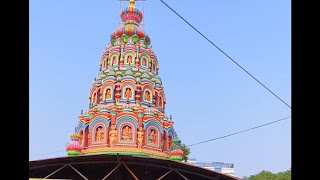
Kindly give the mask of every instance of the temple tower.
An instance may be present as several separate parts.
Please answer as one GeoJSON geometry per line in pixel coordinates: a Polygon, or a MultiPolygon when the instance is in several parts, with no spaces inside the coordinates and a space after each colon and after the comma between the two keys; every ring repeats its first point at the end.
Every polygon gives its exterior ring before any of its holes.
{"type": "MultiPolygon", "coordinates": [[[[167,102],[162,82],[159,76],[159,63],[156,55],[150,46],[151,42],[150,38],[139,26],[143,18],[143,13],[135,7],[135,0],[130,0],[129,6],[122,10],[120,14],[123,24],[110,34],[110,42],[103,53],[99,63],[99,75],[94,80],[88,96],[89,100],[89,109],[85,113],[81,113],[75,132],[79,136],[77,141],[72,141],[73,144],[79,143],[81,149],[79,154],[125,154],[163,158],[170,158],[176,160],[181,160],[183,153],[176,150],[180,148],[173,143],[180,142],[173,127],[173,120],[165,115],[165,106],[167,102]]],[[[78,153],[70,153],[75,156],[78,153]]]]}

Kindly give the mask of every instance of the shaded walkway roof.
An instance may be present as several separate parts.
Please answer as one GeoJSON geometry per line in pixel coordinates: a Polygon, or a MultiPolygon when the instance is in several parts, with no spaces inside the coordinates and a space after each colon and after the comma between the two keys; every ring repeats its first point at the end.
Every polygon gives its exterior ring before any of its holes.
{"type": "Polygon", "coordinates": [[[161,159],[148,157],[144,157],[124,155],[83,155],[85,156],[65,157],[55,158],[31,161],[29,161],[29,178],[70,179],[87,179],[91,180],[100,179],[113,179],[122,180],[141,179],[146,180],[159,179],[173,179],[177,180],[181,179],[214,180],[241,180],[237,178],[214,171],[199,167],[182,162],[178,162],[166,159],[161,159]]]}

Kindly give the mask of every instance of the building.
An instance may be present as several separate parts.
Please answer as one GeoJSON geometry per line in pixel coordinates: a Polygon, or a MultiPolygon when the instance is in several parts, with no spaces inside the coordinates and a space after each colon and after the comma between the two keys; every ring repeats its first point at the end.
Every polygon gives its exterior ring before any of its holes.
{"type": "Polygon", "coordinates": [[[232,176],[235,176],[235,171],[234,164],[231,163],[217,162],[206,163],[202,162],[197,162],[196,159],[188,159],[188,161],[187,162],[193,165],[201,167],[208,169],[225,174],[232,176]]]}
{"type": "Polygon", "coordinates": [[[174,129],[172,118],[165,115],[166,97],[159,73],[159,63],[156,55],[151,48],[151,39],[139,26],[144,15],[135,5],[135,0],[130,0],[129,6],[121,11],[121,18],[124,24],[111,33],[109,45],[105,49],[99,62],[99,74],[95,78],[88,96],[89,102],[89,109],[80,115],[74,132],[70,136],[71,140],[66,149],[68,157],[54,158],[29,162],[29,172],[30,178],[102,179],[208,179],[231,180],[238,179],[215,171],[211,171],[201,167],[196,167],[182,161],[184,154],[181,148],[181,143],[174,129]]]}
{"type": "MultiPolygon", "coordinates": [[[[89,102],[89,110],[80,115],[72,138],[72,142],[67,149],[68,155],[111,154],[134,155],[162,158],[169,158],[169,154],[172,150],[179,149],[179,145],[180,141],[173,127],[173,120],[165,115],[165,107],[167,102],[162,82],[159,74],[159,63],[156,55],[151,46],[151,39],[139,26],[143,17],[142,11],[135,7],[135,1],[131,0],[129,6],[121,11],[120,15],[124,25],[119,27],[111,33],[109,45],[105,49],[99,63],[99,74],[95,78],[88,96],[89,102]],[[78,142],[80,146],[76,145],[78,142]]],[[[181,159],[181,157],[174,156],[173,158],[181,159]]]]}

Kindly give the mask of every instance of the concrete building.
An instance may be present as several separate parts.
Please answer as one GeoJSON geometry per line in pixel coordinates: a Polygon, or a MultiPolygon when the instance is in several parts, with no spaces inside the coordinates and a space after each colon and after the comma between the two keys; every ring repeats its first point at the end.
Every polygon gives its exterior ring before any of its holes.
{"type": "Polygon", "coordinates": [[[187,161],[187,163],[193,164],[193,165],[201,167],[215,171],[232,176],[235,176],[235,171],[234,164],[231,163],[217,162],[206,163],[202,162],[197,162],[196,159],[192,158],[187,161]]]}

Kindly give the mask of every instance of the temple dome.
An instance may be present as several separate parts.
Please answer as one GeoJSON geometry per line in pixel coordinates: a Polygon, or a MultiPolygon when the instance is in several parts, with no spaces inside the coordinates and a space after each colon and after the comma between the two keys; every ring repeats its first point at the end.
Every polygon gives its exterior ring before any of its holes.
{"type": "Polygon", "coordinates": [[[78,141],[80,135],[75,133],[73,133],[72,135],[71,133],[70,139],[71,137],[71,141],[68,145],[66,149],[66,150],[68,154],[68,156],[70,156],[79,155],[81,150],[81,147],[78,141]]]}
{"type": "Polygon", "coordinates": [[[138,23],[138,24],[141,23],[143,16],[142,12],[137,8],[134,6],[130,6],[126,8],[121,11],[120,15],[123,22],[125,22],[132,21],[138,23]]]}
{"type": "Polygon", "coordinates": [[[121,37],[124,34],[128,36],[136,35],[137,36],[140,38],[145,38],[146,42],[150,42],[150,37],[139,27],[133,24],[125,24],[127,25],[117,28],[111,35],[111,39],[113,39],[117,37],[121,37]]]}
{"type": "Polygon", "coordinates": [[[137,8],[136,9],[134,1],[130,1],[130,5],[121,11],[120,16],[124,24],[125,25],[118,28],[113,32],[111,34],[111,40],[117,38],[115,37],[120,37],[124,34],[130,37],[130,36],[135,35],[140,39],[141,38],[145,38],[146,43],[150,43],[150,38],[139,26],[142,21],[143,17],[143,13],[137,8]]]}
{"type": "Polygon", "coordinates": [[[176,150],[172,150],[169,154],[171,160],[175,160],[179,161],[183,160],[184,152],[180,149],[174,149],[176,150]]]}

